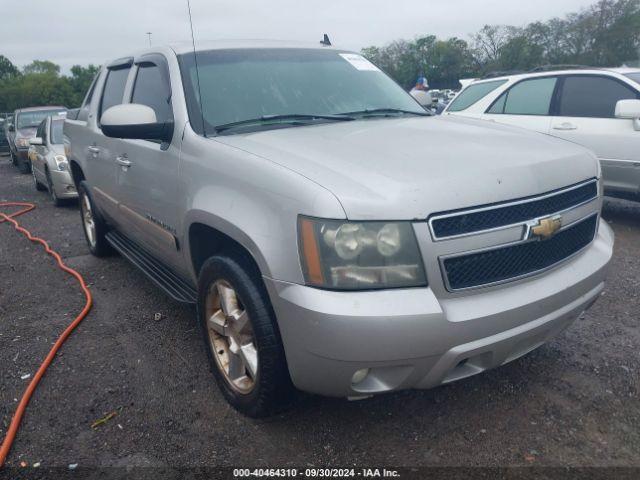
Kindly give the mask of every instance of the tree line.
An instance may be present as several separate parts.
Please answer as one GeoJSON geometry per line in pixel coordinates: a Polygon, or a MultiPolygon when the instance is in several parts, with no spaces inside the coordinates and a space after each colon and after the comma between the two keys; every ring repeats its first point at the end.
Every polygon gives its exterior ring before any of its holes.
{"type": "Polygon", "coordinates": [[[7,57],[0,55],[0,112],[11,112],[16,109],[33,106],[58,105],[74,108],[80,105],[99,67],[92,65],[85,66],[75,65],[70,70],[70,75],[61,75],[60,66],[50,61],[36,60],[19,70],[7,57]]]}
{"type": "MultiPolygon", "coordinates": [[[[640,50],[640,0],[601,0],[586,9],[544,22],[534,22],[522,27],[498,25],[486,25],[468,40],[459,38],[439,39],[433,35],[426,35],[410,40],[398,40],[381,47],[373,46],[362,49],[362,53],[386,72],[406,89],[410,89],[419,75],[427,76],[431,88],[459,88],[458,79],[482,76],[495,71],[527,71],[539,66],[565,64],[597,66],[618,66],[628,62],[637,62],[640,50]]],[[[19,108],[44,105],[62,105],[72,109],[80,105],[99,67],[93,65],[72,67],[69,75],[61,75],[59,66],[50,61],[36,60],[19,70],[8,58],[0,55],[0,112],[9,112],[19,108]]]]}
{"type": "Polygon", "coordinates": [[[406,89],[411,88],[420,74],[424,75],[432,88],[459,88],[458,79],[482,76],[492,72],[528,71],[534,68],[547,65],[579,65],[601,67],[615,67],[638,61],[640,49],[640,0],[600,0],[593,5],[578,12],[544,22],[537,21],[522,27],[499,25],[486,25],[468,40],[455,37],[443,40],[431,35],[421,36],[412,40],[398,40],[382,47],[373,46],[362,49],[362,54],[385,71],[406,89]]]}

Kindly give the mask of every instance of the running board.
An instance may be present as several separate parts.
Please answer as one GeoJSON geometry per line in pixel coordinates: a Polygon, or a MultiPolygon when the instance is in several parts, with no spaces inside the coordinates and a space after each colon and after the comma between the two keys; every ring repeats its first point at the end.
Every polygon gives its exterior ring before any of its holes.
{"type": "Polygon", "coordinates": [[[182,303],[191,304],[195,304],[197,300],[197,291],[185,281],[174,273],[160,261],[145,251],[135,243],[117,231],[112,230],[106,234],[106,238],[113,248],[134,265],[140,269],[148,278],[174,299],[182,303]]]}

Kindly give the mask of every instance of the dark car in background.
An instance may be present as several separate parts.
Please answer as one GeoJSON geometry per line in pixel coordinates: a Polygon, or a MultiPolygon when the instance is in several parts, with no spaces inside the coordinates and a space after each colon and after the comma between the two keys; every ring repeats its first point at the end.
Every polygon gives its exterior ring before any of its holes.
{"type": "Polygon", "coordinates": [[[30,145],[29,140],[35,137],[36,131],[41,122],[49,116],[59,116],[63,118],[66,116],[67,108],[60,106],[49,106],[47,107],[34,107],[21,109],[14,111],[14,124],[9,126],[9,144],[12,161],[18,168],[21,173],[29,173],[30,169],[30,164],[28,154],[30,145]]]}

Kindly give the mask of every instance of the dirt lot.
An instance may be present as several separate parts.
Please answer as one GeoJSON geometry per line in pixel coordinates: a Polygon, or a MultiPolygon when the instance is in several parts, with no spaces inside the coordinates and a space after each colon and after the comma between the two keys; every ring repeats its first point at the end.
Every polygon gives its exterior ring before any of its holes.
{"type": "MultiPolygon", "coordinates": [[[[76,205],[54,209],[45,193],[34,191],[30,176],[20,175],[4,156],[0,160],[0,201],[33,201],[39,209],[20,218],[27,229],[49,240],[71,266],[84,273],[95,298],[94,309],[63,349],[35,395],[8,461],[9,466],[39,462],[43,467],[76,464],[83,466],[250,466],[453,465],[476,466],[534,465],[555,466],[640,466],[640,205],[608,200],[604,215],[616,232],[616,251],[605,296],[560,338],[508,366],[432,391],[398,393],[356,402],[305,396],[290,413],[259,422],[243,417],[226,404],[208,372],[204,348],[192,311],[169,299],[120,256],[99,260],[90,256],[84,242],[76,205]],[[113,410],[119,414],[94,431],[90,424],[113,410]]],[[[4,434],[19,397],[28,382],[20,377],[34,372],[57,335],[82,306],[83,299],[74,281],[54,267],[51,260],[7,225],[0,225],[0,439],[4,434]]]]}

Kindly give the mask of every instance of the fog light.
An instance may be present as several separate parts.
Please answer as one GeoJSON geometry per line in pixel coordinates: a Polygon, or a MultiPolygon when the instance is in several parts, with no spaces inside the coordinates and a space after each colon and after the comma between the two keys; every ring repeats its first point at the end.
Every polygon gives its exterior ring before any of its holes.
{"type": "Polygon", "coordinates": [[[366,368],[356,371],[352,377],[352,385],[356,385],[363,381],[369,373],[369,368],[366,368]]]}

